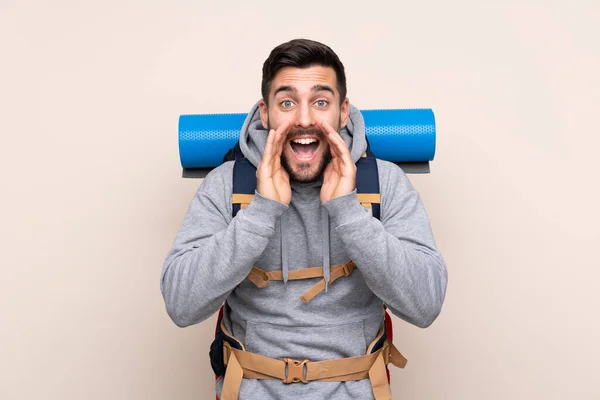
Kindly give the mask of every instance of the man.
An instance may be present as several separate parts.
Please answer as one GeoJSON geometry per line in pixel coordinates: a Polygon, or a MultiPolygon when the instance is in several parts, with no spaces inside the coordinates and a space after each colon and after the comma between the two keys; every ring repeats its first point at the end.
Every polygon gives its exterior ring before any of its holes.
{"type": "MultiPolygon", "coordinates": [[[[447,277],[445,263],[436,248],[426,213],[418,195],[401,169],[392,163],[377,160],[381,198],[381,220],[373,217],[359,202],[356,190],[356,163],[366,151],[367,144],[362,116],[346,97],[346,80],[343,64],[328,46],[309,40],[292,40],[273,49],[263,66],[262,98],[249,113],[241,132],[240,147],[244,155],[256,168],[257,190],[248,205],[232,217],[232,179],[234,162],[227,162],[215,169],[205,178],[193,199],[174,244],[164,263],[161,288],[169,315],[179,327],[197,324],[211,316],[225,303],[223,319],[225,329],[249,352],[279,361],[288,358],[312,362],[363,356],[381,331],[385,304],[393,314],[419,327],[427,327],[438,317],[445,296],[447,277]],[[321,278],[293,279],[293,273],[320,266],[326,290],[310,291],[321,278]],[[356,270],[332,282],[334,268],[353,260],[356,270]],[[281,280],[258,287],[256,273],[279,275],[281,280]]],[[[364,377],[356,380],[313,381],[306,383],[285,383],[280,379],[242,379],[238,399],[374,399],[377,388],[364,377]]],[[[294,366],[287,364],[286,373],[301,371],[295,382],[307,373],[306,365],[294,366]]],[[[221,376],[217,381],[217,393],[221,394],[224,380],[221,376]]]]}

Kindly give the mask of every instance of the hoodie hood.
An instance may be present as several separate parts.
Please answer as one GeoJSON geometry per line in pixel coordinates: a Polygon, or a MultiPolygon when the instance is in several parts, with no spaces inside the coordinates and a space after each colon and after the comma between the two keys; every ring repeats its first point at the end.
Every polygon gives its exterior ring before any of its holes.
{"type": "MultiPolygon", "coordinates": [[[[259,164],[266,144],[268,132],[263,126],[260,117],[260,111],[258,101],[250,111],[243,125],[239,142],[242,153],[256,168],[259,164]]],[[[359,160],[367,148],[364,120],[358,108],[350,104],[350,112],[347,125],[339,132],[349,148],[352,158],[355,163],[359,160]]],[[[329,216],[325,207],[321,207],[322,250],[323,260],[322,264],[325,283],[325,290],[327,291],[330,278],[330,261],[329,216]]],[[[283,282],[287,283],[289,270],[288,249],[290,241],[289,234],[286,229],[288,223],[285,211],[281,216],[280,227],[283,282]]],[[[290,184],[294,187],[294,182],[290,184]]]]}
{"type": "MultiPolygon", "coordinates": [[[[240,142],[240,148],[245,157],[257,168],[266,144],[268,132],[262,125],[258,101],[252,108],[248,114],[241,131],[240,142]]],[[[347,125],[342,129],[340,133],[350,150],[353,161],[357,162],[366,150],[367,146],[364,121],[363,117],[358,108],[350,104],[350,112],[347,125]]]]}

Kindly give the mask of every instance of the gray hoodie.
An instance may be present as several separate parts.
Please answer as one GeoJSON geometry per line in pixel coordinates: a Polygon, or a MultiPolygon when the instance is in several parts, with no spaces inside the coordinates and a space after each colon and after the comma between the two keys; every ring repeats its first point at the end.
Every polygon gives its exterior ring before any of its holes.
{"type": "MultiPolygon", "coordinates": [[[[161,289],[169,316],[180,328],[207,320],[226,302],[224,320],[233,335],[245,344],[248,351],[279,359],[286,357],[315,361],[363,355],[382,324],[384,303],[393,314],[410,323],[423,328],[429,326],[440,313],[446,292],[447,274],[445,263],[437,250],[426,212],[418,195],[401,169],[393,163],[377,160],[381,198],[381,219],[374,218],[358,203],[356,191],[320,204],[320,182],[304,184],[292,182],[292,200],[288,206],[255,193],[254,200],[233,219],[231,206],[233,162],[227,162],[211,171],[201,184],[192,201],[171,249],[164,262],[161,280],[161,289]],[[319,278],[288,281],[271,281],[267,287],[260,289],[246,278],[253,265],[266,271],[302,269],[315,266],[340,264],[350,259],[358,266],[352,275],[337,280],[306,304],[299,297],[318,282],[319,278]]],[[[347,382],[319,382],[285,384],[278,380],[243,379],[239,400],[262,399],[374,399],[369,379],[347,382]]],[[[256,104],[250,112],[241,131],[241,149],[251,163],[257,167],[266,142],[267,132],[262,126],[256,104]]],[[[351,106],[349,123],[341,132],[355,163],[366,149],[364,122],[359,110],[351,106]]],[[[221,377],[215,386],[219,395],[223,384],[221,377]]],[[[395,344],[403,352],[402,343],[396,339],[395,344]]]]}

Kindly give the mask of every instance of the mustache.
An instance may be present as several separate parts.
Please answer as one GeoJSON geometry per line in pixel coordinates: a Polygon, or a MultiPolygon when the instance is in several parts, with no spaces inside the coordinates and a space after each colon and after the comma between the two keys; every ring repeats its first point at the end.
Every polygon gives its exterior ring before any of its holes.
{"type": "Polygon", "coordinates": [[[324,133],[320,130],[316,128],[295,128],[289,132],[286,139],[288,140],[292,140],[298,137],[305,136],[315,136],[319,138],[319,140],[323,140],[326,138],[325,137],[324,133]]]}

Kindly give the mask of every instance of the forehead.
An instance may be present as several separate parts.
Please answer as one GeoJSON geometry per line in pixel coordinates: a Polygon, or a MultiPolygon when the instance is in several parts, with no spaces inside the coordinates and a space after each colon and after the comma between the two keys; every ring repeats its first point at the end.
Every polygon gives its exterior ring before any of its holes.
{"type": "Polygon", "coordinates": [[[327,85],[333,88],[337,96],[338,94],[336,84],[336,74],[333,68],[321,66],[311,66],[305,68],[289,67],[285,67],[278,71],[271,84],[271,88],[270,92],[273,93],[279,86],[293,86],[300,92],[309,91],[315,85],[327,85]]]}

